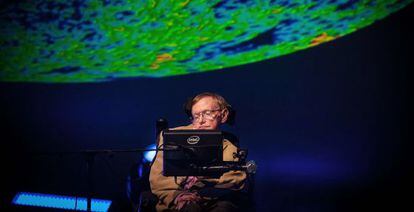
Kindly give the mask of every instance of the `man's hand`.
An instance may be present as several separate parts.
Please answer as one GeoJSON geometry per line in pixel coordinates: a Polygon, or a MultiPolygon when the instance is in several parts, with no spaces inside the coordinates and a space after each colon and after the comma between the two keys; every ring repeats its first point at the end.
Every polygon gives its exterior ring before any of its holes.
{"type": "Polygon", "coordinates": [[[186,180],[184,185],[184,189],[187,190],[191,189],[191,188],[194,184],[198,182],[198,178],[195,176],[189,176],[186,180]]]}
{"type": "Polygon", "coordinates": [[[174,201],[177,210],[181,210],[184,206],[190,203],[195,203],[200,201],[201,199],[201,198],[198,193],[188,192],[184,192],[177,195],[177,196],[174,201]]]}

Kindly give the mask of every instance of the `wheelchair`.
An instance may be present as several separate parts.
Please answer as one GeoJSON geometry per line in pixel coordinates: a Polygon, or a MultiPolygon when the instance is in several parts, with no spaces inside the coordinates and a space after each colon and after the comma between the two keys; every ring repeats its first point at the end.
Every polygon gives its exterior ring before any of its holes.
{"type": "MultiPolygon", "coordinates": [[[[152,162],[145,161],[143,156],[140,161],[132,166],[130,170],[130,173],[127,179],[127,187],[126,185],[127,196],[134,212],[155,212],[158,199],[151,191],[149,181],[149,176],[152,162]]],[[[243,208],[243,211],[255,211],[255,207],[254,194],[256,165],[254,163],[254,171],[246,171],[247,176],[245,188],[241,191],[237,191],[214,189],[209,188],[211,193],[212,192],[220,193],[220,196],[225,196],[226,198],[235,199],[244,204],[239,208],[243,208]]],[[[239,149],[239,140],[234,134],[227,132],[223,132],[223,136],[234,144],[239,150],[236,155],[240,160],[240,162],[245,162],[247,157],[247,150],[239,149]]],[[[163,130],[158,129],[159,126],[167,127],[166,124],[159,125],[157,121],[157,135],[163,130]]]]}

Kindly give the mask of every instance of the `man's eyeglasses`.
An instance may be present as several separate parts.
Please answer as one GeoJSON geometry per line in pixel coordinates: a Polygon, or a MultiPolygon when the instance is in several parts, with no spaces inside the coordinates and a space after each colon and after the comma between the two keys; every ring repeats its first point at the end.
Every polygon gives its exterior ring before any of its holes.
{"type": "Polygon", "coordinates": [[[207,120],[214,120],[217,116],[219,114],[215,112],[221,111],[221,109],[217,109],[215,110],[206,110],[196,114],[192,114],[194,115],[189,119],[193,122],[198,121],[199,119],[204,117],[207,120]]]}

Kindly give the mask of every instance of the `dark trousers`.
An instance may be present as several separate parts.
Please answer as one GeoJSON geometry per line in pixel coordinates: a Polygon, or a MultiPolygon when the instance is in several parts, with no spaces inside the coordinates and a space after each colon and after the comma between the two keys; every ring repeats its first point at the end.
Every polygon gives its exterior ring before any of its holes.
{"type": "Polygon", "coordinates": [[[239,211],[239,207],[233,203],[229,201],[214,200],[202,203],[191,203],[187,205],[182,209],[179,211],[184,212],[230,212],[234,212],[239,211]]]}
{"type": "Polygon", "coordinates": [[[188,212],[224,212],[243,211],[247,211],[249,212],[254,211],[254,205],[251,199],[247,193],[238,191],[234,191],[226,189],[208,188],[203,189],[199,190],[199,194],[203,197],[208,197],[212,199],[202,202],[189,204],[179,211],[188,212]]]}

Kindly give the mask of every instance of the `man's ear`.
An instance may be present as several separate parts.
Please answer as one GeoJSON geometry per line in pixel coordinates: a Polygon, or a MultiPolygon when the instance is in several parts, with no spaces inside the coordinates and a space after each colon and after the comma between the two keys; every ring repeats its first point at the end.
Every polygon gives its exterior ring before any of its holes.
{"type": "Polygon", "coordinates": [[[222,124],[226,123],[227,119],[228,121],[229,112],[227,108],[225,109],[224,109],[221,116],[222,116],[221,121],[222,124]]]}

